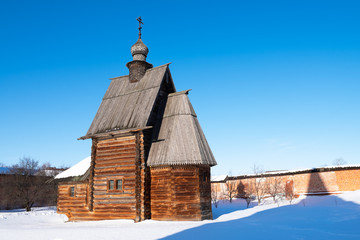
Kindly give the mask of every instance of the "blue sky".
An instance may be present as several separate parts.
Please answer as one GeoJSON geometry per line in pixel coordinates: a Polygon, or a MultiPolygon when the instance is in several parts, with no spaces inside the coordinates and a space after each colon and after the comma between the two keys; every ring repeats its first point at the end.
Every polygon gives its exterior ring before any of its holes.
{"type": "Polygon", "coordinates": [[[0,87],[1,117],[0,162],[9,165],[16,163],[20,157],[29,156],[42,162],[49,162],[56,166],[70,166],[90,155],[91,140],[77,141],[78,137],[85,135],[109,84],[109,78],[129,74],[125,64],[131,60],[130,47],[137,39],[137,17],[141,15],[144,21],[143,40],[150,50],[147,61],[156,66],[171,62],[170,68],[177,90],[193,89],[189,96],[194,106],[203,129],[218,163],[212,174],[249,173],[254,163],[268,170],[305,168],[331,165],[335,158],[343,158],[349,164],[360,164],[360,18],[358,1],[138,1],[132,4],[127,1],[14,1],[1,2],[0,13],[0,87]]]}

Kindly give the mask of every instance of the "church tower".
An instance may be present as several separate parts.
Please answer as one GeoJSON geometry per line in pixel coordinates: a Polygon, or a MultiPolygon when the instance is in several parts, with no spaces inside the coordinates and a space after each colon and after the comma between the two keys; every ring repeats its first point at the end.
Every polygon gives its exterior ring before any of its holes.
{"type": "Polygon", "coordinates": [[[141,32],[142,26],[141,28],[142,20],[140,16],[137,20],[139,21],[139,37],[137,41],[131,48],[131,52],[133,59],[133,61],[127,63],[126,66],[128,67],[129,71],[129,80],[131,83],[139,81],[145,74],[145,72],[149,69],[153,67],[153,65],[147,62],[146,63],[146,58],[149,51],[146,45],[142,42],[141,36],[141,32]]]}
{"type": "Polygon", "coordinates": [[[89,167],[83,175],[63,179],[59,184],[58,212],[66,214],[71,221],[82,220],[131,219],[137,222],[147,219],[162,220],[195,220],[212,219],[211,204],[210,167],[217,164],[198,121],[197,116],[188,98],[189,90],[176,92],[168,64],[153,68],[152,64],[145,61],[149,51],[141,38],[141,18],[138,18],[139,24],[139,37],[136,43],[131,47],[132,61],[126,64],[129,70],[129,75],[113,78],[103,98],[99,108],[85,136],[78,139],[92,139],[91,159],[89,167]]]}

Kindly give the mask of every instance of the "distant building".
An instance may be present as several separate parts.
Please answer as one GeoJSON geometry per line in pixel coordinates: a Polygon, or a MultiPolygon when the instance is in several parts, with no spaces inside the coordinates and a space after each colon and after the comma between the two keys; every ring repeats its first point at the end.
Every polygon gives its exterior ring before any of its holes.
{"type": "Polygon", "coordinates": [[[320,195],[337,194],[344,191],[349,191],[360,190],[360,165],[343,165],[341,166],[334,166],[315,168],[291,170],[270,171],[258,174],[249,174],[234,176],[230,176],[226,177],[222,176],[217,178],[215,176],[212,180],[212,191],[217,193],[218,199],[226,199],[227,186],[232,182],[236,187],[236,197],[242,197],[251,190],[251,185],[254,181],[258,181],[260,180],[268,184],[274,183],[275,180],[281,180],[284,191],[286,187],[291,188],[295,195],[320,195]]]}
{"type": "Polygon", "coordinates": [[[176,92],[168,64],[153,68],[152,64],[145,61],[149,50],[140,38],[130,49],[134,60],[126,64],[129,70],[129,75],[113,78],[87,134],[79,139],[92,139],[91,157],[84,160],[55,178],[60,181],[58,191],[58,212],[66,214],[71,220],[133,219],[138,222],[145,219],[166,220],[195,220],[212,219],[210,176],[210,167],[217,164],[198,121],[197,116],[188,97],[189,90],[176,92]]]}

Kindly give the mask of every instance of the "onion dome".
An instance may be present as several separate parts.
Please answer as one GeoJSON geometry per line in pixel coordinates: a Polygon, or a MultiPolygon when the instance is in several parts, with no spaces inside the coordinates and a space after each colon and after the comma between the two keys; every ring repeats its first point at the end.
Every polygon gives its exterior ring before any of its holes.
{"type": "Polygon", "coordinates": [[[133,57],[133,60],[146,61],[146,58],[149,51],[146,45],[142,42],[141,38],[139,38],[135,44],[131,47],[131,53],[133,57]]]}

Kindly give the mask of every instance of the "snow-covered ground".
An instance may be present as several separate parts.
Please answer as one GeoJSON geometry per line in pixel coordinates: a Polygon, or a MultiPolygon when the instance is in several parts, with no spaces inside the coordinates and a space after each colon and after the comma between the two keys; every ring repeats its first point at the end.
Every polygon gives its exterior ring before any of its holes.
{"type": "Polygon", "coordinates": [[[331,196],[320,196],[302,197],[298,199],[291,205],[286,201],[281,202],[280,206],[270,203],[270,199],[263,205],[257,207],[254,201],[248,210],[244,200],[239,199],[230,204],[226,202],[220,202],[218,208],[213,207],[214,220],[198,222],[162,222],[150,220],[138,223],[127,220],[119,220],[88,222],[66,222],[67,218],[63,215],[56,214],[55,208],[37,208],[28,213],[22,210],[6,211],[0,211],[0,239],[18,240],[29,239],[63,240],[74,239],[96,240],[105,239],[186,239],[280,239],[360,239],[360,190],[331,196]]]}

